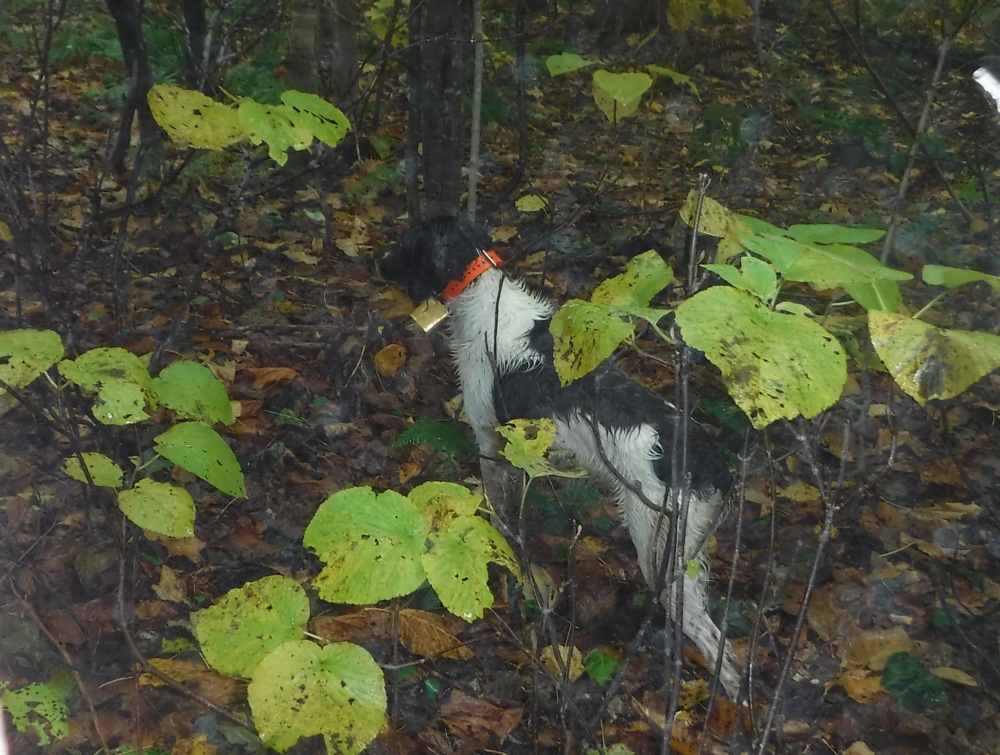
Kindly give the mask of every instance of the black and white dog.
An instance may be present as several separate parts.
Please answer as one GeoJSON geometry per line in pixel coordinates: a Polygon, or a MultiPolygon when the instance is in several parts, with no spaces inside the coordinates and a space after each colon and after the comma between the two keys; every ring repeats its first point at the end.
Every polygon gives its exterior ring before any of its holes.
{"type": "MultiPolygon", "coordinates": [[[[464,396],[465,410],[484,457],[495,458],[501,444],[495,426],[515,418],[551,418],[557,427],[557,446],[574,452],[580,464],[610,489],[636,548],[642,573],[650,587],[662,582],[664,561],[669,552],[671,492],[671,453],[675,416],[671,406],[608,363],[567,387],[560,386],[553,364],[553,343],[548,327],[557,304],[520,280],[503,274],[486,232],[461,218],[441,217],[414,226],[382,254],[377,266],[384,279],[405,287],[416,302],[440,296],[449,311],[449,340],[464,396]]],[[[717,660],[721,633],[709,616],[704,543],[722,504],[722,490],[729,485],[728,472],[701,429],[692,425],[689,443],[692,482],[685,536],[685,559],[698,563],[697,574],[684,576],[683,630],[712,664],[717,660]]],[[[739,674],[727,642],[721,666],[721,683],[734,700],[739,688],[739,674]]],[[[660,598],[669,606],[668,590],[660,598]]]]}

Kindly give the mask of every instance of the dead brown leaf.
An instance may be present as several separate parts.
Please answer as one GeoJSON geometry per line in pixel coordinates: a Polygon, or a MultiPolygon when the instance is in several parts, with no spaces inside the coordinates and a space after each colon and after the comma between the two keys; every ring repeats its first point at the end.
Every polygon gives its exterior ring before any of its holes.
{"type": "Polygon", "coordinates": [[[913,642],[902,627],[895,627],[887,630],[859,631],[851,636],[843,645],[842,667],[846,668],[866,668],[876,671],[881,671],[890,656],[898,652],[912,652],[913,642]]]}
{"type": "Polygon", "coordinates": [[[455,636],[464,626],[464,622],[443,615],[415,609],[402,609],[399,613],[399,637],[402,644],[413,653],[423,657],[435,657],[439,656],[459,660],[466,660],[475,657],[475,653],[455,636]]]}
{"type": "Polygon", "coordinates": [[[520,707],[503,708],[484,699],[470,696],[459,690],[454,690],[441,710],[441,719],[452,733],[459,735],[481,736],[486,733],[495,734],[500,743],[504,742],[512,729],[520,722],[524,709],[520,707]]]}
{"type": "Polygon", "coordinates": [[[187,586],[182,574],[166,565],[160,566],[160,577],[158,582],[152,588],[157,597],[165,601],[180,603],[185,603],[187,600],[187,586]]]}
{"type": "Polygon", "coordinates": [[[246,370],[253,378],[252,388],[256,391],[261,391],[274,386],[280,383],[292,380],[298,377],[298,371],[288,367],[251,367],[246,370]]]}
{"type": "Polygon", "coordinates": [[[201,564],[201,554],[206,545],[205,542],[195,537],[189,538],[173,538],[148,531],[144,532],[148,539],[162,543],[171,556],[178,556],[187,558],[196,564],[201,564]]]}
{"type": "Polygon", "coordinates": [[[563,645],[555,646],[549,645],[542,649],[540,656],[540,662],[545,669],[558,678],[564,678],[571,682],[579,680],[585,672],[582,655],[577,648],[563,645]]]}
{"type": "Polygon", "coordinates": [[[56,641],[65,646],[74,647],[83,645],[86,640],[86,636],[78,622],[68,610],[56,610],[44,616],[43,621],[49,632],[56,641]]]}
{"type": "Polygon", "coordinates": [[[399,344],[389,344],[377,352],[374,357],[374,362],[377,370],[382,377],[389,379],[394,378],[400,368],[404,366],[408,356],[405,348],[399,344]]]}
{"type": "Polygon", "coordinates": [[[326,615],[317,617],[310,622],[310,631],[330,642],[349,641],[361,642],[367,639],[389,637],[392,629],[392,612],[382,608],[367,607],[349,613],[338,615],[326,615]]]}
{"type": "Polygon", "coordinates": [[[964,488],[965,483],[960,470],[951,457],[943,457],[924,464],[919,469],[920,480],[925,484],[940,484],[964,488]]]}

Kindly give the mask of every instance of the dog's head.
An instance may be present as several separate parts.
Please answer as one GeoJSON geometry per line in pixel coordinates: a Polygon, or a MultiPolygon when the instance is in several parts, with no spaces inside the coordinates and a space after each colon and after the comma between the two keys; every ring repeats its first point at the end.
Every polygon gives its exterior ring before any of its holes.
{"type": "Polygon", "coordinates": [[[443,216],[418,223],[403,233],[398,242],[387,247],[381,254],[377,263],[379,274],[388,281],[405,287],[413,300],[418,302],[439,295],[452,280],[461,278],[468,264],[476,258],[478,251],[491,248],[490,236],[481,228],[461,217],[443,216]]]}

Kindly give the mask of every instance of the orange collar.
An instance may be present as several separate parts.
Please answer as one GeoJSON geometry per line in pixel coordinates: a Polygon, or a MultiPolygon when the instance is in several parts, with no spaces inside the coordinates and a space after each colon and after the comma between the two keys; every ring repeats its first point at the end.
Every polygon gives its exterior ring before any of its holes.
{"type": "Polygon", "coordinates": [[[450,281],[440,294],[440,299],[444,302],[449,302],[461,294],[468,286],[489,269],[502,266],[502,260],[493,250],[480,253],[466,268],[461,279],[457,279],[450,281]]]}

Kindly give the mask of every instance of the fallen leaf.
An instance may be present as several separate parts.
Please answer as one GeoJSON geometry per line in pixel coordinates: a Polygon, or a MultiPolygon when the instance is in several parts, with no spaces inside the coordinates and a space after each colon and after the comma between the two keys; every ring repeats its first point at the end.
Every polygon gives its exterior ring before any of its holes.
{"type": "Polygon", "coordinates": [[[442,657],[459,660],[466,660],[475,657],[475,653],[458,639],[456,635],[457,630],[464,627],[464,623],[439,614],[413,609],[402,609],[399,613],[399,632],[400,642],[414,654],[424,657],[442,657]]]}
{"type": "Polygon", "coordinates": [[[455,689],[441,709],[440,717],[450,731],[459,735],[464,734],[481,735],[487,733],[494,733],[502,744],[512,730],[520,721],[524,709],[520,707],[503,708],[478,697],[473,697],[455,689]]]}
{"type": "Polygon", "coordinates": [[[55,640],[64,646],[75,647],[83,645],[86,641],[86,636],[80,625],[72,614],[65,610],[56,610],[44,616],[43,623],[55,640]]]}
{"type": "Polygon", "coordinates": [[[971,687],[975,687],[979,686],[977,680],[969,674],[961,670],[949,667],[935,667],[928,670],[930,674],[943,680],[962,685],[971,687]]]}
{"type": "Polygon", "coordinates": [[[843,668],[859,668],[866,667],[874,671],[881,671],[889,657],[898,652],[910,652],[914,644],[902,627],[896,627],[886,630],[859,631],[842,644],[843,651],[842,662],[843,668]]]}
{"type": "Polygon", "coordinates": [[[405,364],[408,356],[405,348],[399,344],[390,344],[378,351],[374,357],[374,363],[380,375],[388,379],[394,378],[400,368],[405,364]]]}
{"type": "Polygon", "coordinates": [[[389,637],[392,632],[392,615],[389,610],[382,608],[367,607],[360,610],[340,615],[326,615],[317,617],[310,621],[310,631],[329,642],[353,641],[358,642],[389,637]]]}
{"type": "Polygon", "coordinates": [[[541,650],[540,659],[543,667],[558,678],[566,678],[569,682],[574,682],[581,678],[585,672],[582,655],[578,649],[563,645],[555,646],[549,645],[541,650]]]}
{"type": "Polygon", "coordinates": [[[149,531],[145,531],[145,535],[148,539],[159,542],[164,545],[168,552],[172,556],[181,556],[187,558],[196,564],[201,564],[201,553],[207,543],[195,537],[189,538],[172,538],[149,531]]]}
{"type": "Polygon", "coordinates": [[[173,743],[170,748],[171,755],[215,755],[218,751],[218,747],[208,742],[208,738],[206,734],[197,734],[193,737],[180,739],[173,743]]]}
{"type": "Polygon", "coordinates": [[[165,601],[180,603],[186,602],[187,596],[187,590],[185,581],[181,573],[165,565],[160,567],[160,577],[158,582],[152,588],[157,597],[165,601]]]}
{"type": "Polygon", "coordinates": [[[841,686],[850,698],[860,703],[866,703],[882,691],[881,676],[873,675],[862,669],[854,669],[842,673],[828,684],[827,689],[836,686],[841,686]]]}
{"type": "Polygon", "coordinates": [[[943,457],[922,465],[919,471],[920,480],[925,484],[936,484],[956,486],[964,489],[965,481],[958,467],[950,457],[943,457]]]}
{"type": "Polygon", "coordinates": [[[271,387],[279,383],[292,380],[298,377],[298,372],[292,368],[284,367],[262,367],[258,368],[247,368],[247,372],[254,377],[253,386],[253,390],[258,391],[271,387]]]}
{"type": "Polygon", "coordinates": [[[778,488],[778,495],[792,501],[804,503],[814,503],[820,501],[821,497],[820,491],[815,487],[799,480],[785,487],[778,488]]]}

